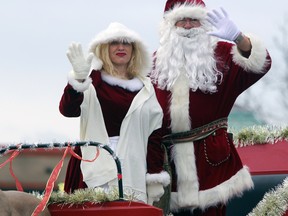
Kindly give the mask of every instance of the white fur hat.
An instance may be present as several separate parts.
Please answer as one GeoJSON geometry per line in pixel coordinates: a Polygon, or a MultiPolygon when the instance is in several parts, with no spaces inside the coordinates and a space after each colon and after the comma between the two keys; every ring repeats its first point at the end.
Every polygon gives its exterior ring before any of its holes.
{"type": "MultiPolygon", "coordinates": [[[[145,77],[151,68],[152,62],[152,57],[149,53],[147,48],[143,41],[137,33],[128,28],[124,25],[120,23],[116,22],[112,22],[108,27],[108,28],[97,34],[90,44],[90,46],[89,51],[95,53],[96,48],[101,44],[105,44],[116,40],[121,41],[125,41],[131,43],[135,43],[139,49],[140,53],[141,62],[142,62],[140,70],[140,74],[145,75],[145,77]]],[[[95,63],[94,65],[94,69],[100,69],[101,69],[103,63],[99,60],[101,59],[96,59],[96,64],[97,64],[96,68],[95,67],[95,63]]]]}

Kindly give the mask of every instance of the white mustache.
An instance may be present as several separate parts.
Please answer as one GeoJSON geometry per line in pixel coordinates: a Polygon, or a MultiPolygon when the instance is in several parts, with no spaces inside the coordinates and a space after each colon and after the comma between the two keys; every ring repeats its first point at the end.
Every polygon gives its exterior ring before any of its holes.
{"type": "Polygon", "coordinates": [[[176,33],[180,36],[190,38],[192,38],[198,35],[205,33],[205,30],[202,28],[196,28],[186,29],[178,27],[177,29],[176,27],[176,33]]]}

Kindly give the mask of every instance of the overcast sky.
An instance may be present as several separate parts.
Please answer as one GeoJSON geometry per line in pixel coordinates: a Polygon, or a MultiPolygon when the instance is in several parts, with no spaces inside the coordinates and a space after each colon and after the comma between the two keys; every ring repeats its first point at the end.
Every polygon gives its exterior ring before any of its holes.
{"type": "MultiPolygon", "coordinates": [[[[84,50],[97,33],[107,27],[111,22],[118,21],[139,33],[149,47],[151,54],[158,46],[158,26],[162,16],[166,0],[149,0],[145,1],[131,0],[117,0],[105,1],[85,0],[81,1],[69,0],[52,0],[48,1],[32,0],[9,0],[1,3],[0,8],[0,99],[1,103],[0,110],[0,143],[71,141],[79,140],[79,119],[66,118],[61,115],[58,110],[59,101],[67,81],[66,77],[71,67],[65,52],[72,41],[82,42],[84,50]]],[[[224,7],[230,16],[243,32],[253,32],[262,38],[272,55],[277,55],[277,51],[274,46],[273,39],[279,32],[279,26],[283,25],[288,12],[288,5],[287,0],[270,1],[248,0],[237,1],[217,0],[205,0],[208,9],[224,7]]],[[[274,62],[273,67],[277,66],[277,61],[274,62]]]]}

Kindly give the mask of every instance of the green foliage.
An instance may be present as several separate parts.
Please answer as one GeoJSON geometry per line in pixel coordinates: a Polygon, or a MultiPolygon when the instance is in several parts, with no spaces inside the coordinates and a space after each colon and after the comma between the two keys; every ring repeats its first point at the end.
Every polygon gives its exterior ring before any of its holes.
{"type": "MultiPolygon", "coordinates": [[[[99,203],[111,201],[119,200],[119,194],[118,189],[117,187],[113,187],[113,188],[109,190],[105,190],[102,188],[88,188],[75,190],[74,193],[69,194],[65,192],[61,191],[53,192],[50,197],[49,201],[47,205],[56,203],[59,204],[82,204],[86,202],[99,203]]],[[[136,200],[136,198],[133,193],[125,193],[124,195],[124,199],[127,200],[131,201],[136,200]]]]}
{"type": "Polygon", "coordinates": [[[234,143],[236,147],[241,147],[258,144],[263,144],[270,143],[272,144],[280,140],[288,140],[288,127],[280,127],[265,125],[267,126],[253,126],[242,129],[234,134],[234,143]]]}
{"type": "MultiPolygon", "coordinates": [[[[81,205],[87,202],[94,203],[100,203],[119,200],[119,194],[118,187],[112,187],[112,188],[108,190],[104,190],[103,188],[98,187],[96,188],[88,188],[75,190],[74,193],[69,194],[67,193],[62,190],[54,191],[52,192],[48,202],[47,206],[51,204],[61,204],[66,205],[64,204],[73,205],[81,205]]],[[[126,190],[124,194],[124,200],[129,201],[137,201],[137,195],[132,192],[128,190],[126,190]]],[[[44,193],[42,194],[36,191],[35,191],[31,194],[40,199],[43,199],[44,193]]]]}

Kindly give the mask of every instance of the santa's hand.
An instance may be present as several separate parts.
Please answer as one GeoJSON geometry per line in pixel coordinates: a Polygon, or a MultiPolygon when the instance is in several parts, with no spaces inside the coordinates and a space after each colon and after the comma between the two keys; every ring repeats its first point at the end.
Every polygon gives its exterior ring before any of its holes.
{"type": "Polygon", "coordinates": [[[85,80],[88,76],[90,72],[91,65],[93,57],[93,53],[90,53],[87,58],[84,57],[82,49],[81,44],[72,43],[69,47],[69,48],[66,54],[69,60],[72,65],[74,73],[74,78],[78,80],[85,80]]]}
{"type": "Polygon", "coordinates": [[[235,41],[238,35],[242,33],[241,32],[235,24],[230,20],[228,15],[226,11],[222,8],[221,7],[222,14],[219,12],[215,10],[212,11],[207,13],[207,21],[211,23],[216,29],[215,31],[209,32],[207,33],[210,35],[214,36],[230,41],[235,41]]]}
{"type": "Polygon", "coordinates": [[[164,189],[162,184],[160,183],[151,183],[153,184],[148,184],[147,186],[148,202],[149,205],[153,205],[153,202],[155,202],[159,201],[161,197],[162,197],[164,193],[164,189]]]}

